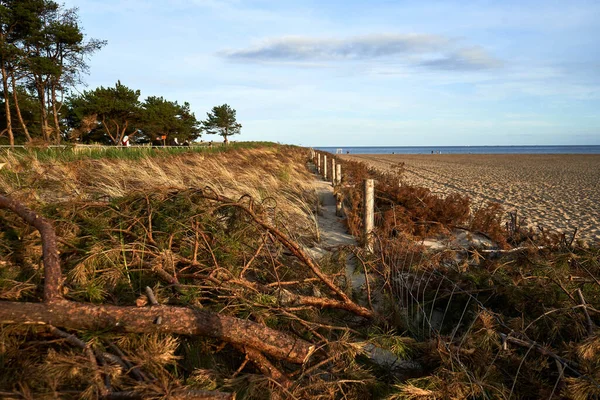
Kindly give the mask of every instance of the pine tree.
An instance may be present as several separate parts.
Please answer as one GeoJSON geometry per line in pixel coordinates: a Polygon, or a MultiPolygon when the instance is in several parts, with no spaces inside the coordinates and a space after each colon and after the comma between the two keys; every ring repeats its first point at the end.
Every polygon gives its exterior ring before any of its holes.
{"type": "Polygon", "coordinates": [[[228,104],[224,104],[222,105],[213,107],[212,112],[207,113],[207,120],[202,121],[202,125],[207,134],[217,134],[224,137],[224,143],[228,145],[228,137],[232,135],[240,133],[242,125],[236,122],[236,110],[231,108],[228,104]]]}

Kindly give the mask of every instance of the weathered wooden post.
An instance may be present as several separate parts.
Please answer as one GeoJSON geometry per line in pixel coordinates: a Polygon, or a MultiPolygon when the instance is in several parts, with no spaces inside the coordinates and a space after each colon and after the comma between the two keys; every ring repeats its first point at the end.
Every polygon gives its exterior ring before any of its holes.
{"type": "Polygon", "coordinates": [[[327,171],[327,155],[324,155],[323,170],[323,176],[326,181],[328,176],[327,171]]]}
{"type": "Polygon", "coordinates": [[[332,158],[331,173],[331,182],[334,187],[336,183],[336,162],[334,158],[332,158]]]}
{"type": "Polygon", "coordinates": [[[341,164],[337,163],[336,166],[336,182],[337,184],[341,184],[342,179],[341,172],[341,164]]]}
{"type": "Polygon", "coordinates": [[[321,171],[321,155],[319,152],[317,159],[317,170],[319,174],[321,171]]]}
{"type": "Polygon", "coordinates": [[[374,179],[366,179],[364,182],[364,238],[366,247],[372,252],[373,246],[373,241],[372,234],[374,226],[374,179]]]}
{"type": "Polygon", "coordinates": [[[342,214],[342,195],[341,193],[337,193],[336,196],[336,216],[340,217],[344,216],[342,214]]]}

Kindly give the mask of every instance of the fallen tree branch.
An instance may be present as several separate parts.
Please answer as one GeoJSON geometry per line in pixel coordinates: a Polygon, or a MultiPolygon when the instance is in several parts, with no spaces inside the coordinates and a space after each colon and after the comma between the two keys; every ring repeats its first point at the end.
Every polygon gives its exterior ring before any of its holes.
{"type": "Polygon", "coordinates": [[[197,309],[167,306],[143,308],[106,305],[95,305],[64,300],[61,295],[62,276],[56,244],[56,235],[53,227],[49,222],[18,202],[0,195],[0,208],[7,208],[14,212],[39,231],[42,239],[43,259],[45,272],[44,293],[44,303],[33,303],[0,301],[0,324],[46,324],[67,329],[82,330],[105,330],[141,333],[156,332],[206,336],[216,338],[236,345],[249,346],[273,357],[293,363],[302,364],[314,353],[314,346],[306,341],[250,321],[197,309]]]}
{"type": "MultiPolygon", "coordinates": [[[[177,390],[172,393],[169,393],[168,398],[174,400],[235,400],[236,396],[235,393],[229,393],[213,391],[195,390],[177,390]]],[[[144,394],[134,391],[124,391],[122,392],[113,392],[101,398],[104,400],[125,400],[142,399],[147,398],[144,394]]]]}
{"type": "Polygon", "coordinates": [[[219,207],[235,207],[245,212],[254,222],[273,235],[282,244],[297,258],[301,261],[333,292],[346,304],[346,309],[357,315],[367,318],[373,318],[375,313],[368,309],[357,304],[349,298],[347,294],[328,277],[323,273],[319,267],[302,249],[299,245],[289,238],[281,231],[265,222],[252,210],[246,206],[216,193],[209,194],[199,191],[198,194],[202,197],[207,199],[224,203],[219,207]]]}
{"type": "Polygon", "coordinates": [[[292,384],[288,377],[283,373],[276,367],[259,351],[253,348],[246,346],[235,346],[238,350],[246,354],[247,358],[260,370],[262,374],[272,379],[278,383],[284,388],[288,389],[292,384]]]}
{"type": "Polygon", "coordinates": [[[578,296],[582,306],[585,317],[586,317],[587,329],[588,336],[591,336],[593,333],[594,324],[593,323],[587,309],[587,304],[584,297],[582,292],[581,289],[577,288],[576,292],[578,296]]]}
{"type": "Polygon", "coordinates": [[[50,325],[48,326],[50,333],[63,338],[70,344],[80,348],[86,355],[90,363],[90,366],[93,370],[94,381],[101,395],[109,394],[110,382],[108,378],[103,382],[98,363],[99,361],[103,364],[102,355],[99,353],[98,359],[92,348],[85,342],[81,340],[74,335],[70,334],[50,325]]]}
{"type": "Polygon", "coordinates": [[[154,307],[129,307],[106,305],[95,305],[62,300],[49,303],[35,303],[0,301],[0,324],[47,324],[73,330],[95,330],[140,333],[156,332],[189,335],[198,335],[216,338],[235,345],[250,346],[275,358],[298,364],[304,363],[313,354],[315,346],[303,340],[254,322],[198,309],[168,306],[154,307]],[[160,317],[161,324],[155,324],[160,317]]]}
{"type": "Polygon", "coordinates": [[[578,364],[572,361],[565,359],[562,357],[540,345],[540,344],[534,341],[521,339],[502,333],[498,333],[503,342],[507,342],[518,345],[522,347],[535,349],[539,353],[543,355],[551,357],[562,365],[569,368],[570,370],[578,376],[581,376],[581,374],[573,368],[578,368],[578,364]]]}
{"type": "Polygon", "coordinates": [[[5,208],[11,210],[31,226],[38,230],[42,239],[42,250],[44,269],[44,301],[49,302],[62,298],[61,290],[62,284],[62,277],[59,259],[59,253],[57,249],[57,238],[53,227],[47,220],[39,216],[22,204],[12,199],[0,195],[0,208],[5,208]]]}

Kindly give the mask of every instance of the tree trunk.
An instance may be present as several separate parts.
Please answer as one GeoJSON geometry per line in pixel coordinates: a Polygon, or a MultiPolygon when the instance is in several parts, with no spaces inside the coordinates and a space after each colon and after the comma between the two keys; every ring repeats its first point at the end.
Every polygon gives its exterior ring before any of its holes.
{"type": "Polygon", "coordinates": [[[66,329],[100,331],[112,331],[134,333],[163,333],[206,336],[222,340],[233,345],[248,346],[278,359],[298,364],[303,364],[316,349],[313,345],[303,340],[254,322],[198,309],[168,306],[134,307],[125,307],[109,305],[97,305],[61,300],[57,300],[46,303],[35,303],[0,301],[0,324],[48,324],[66,329]]]}
{"type": "Polygon", "coordinates": [[[16,85],[16,81],[14,75],[11,75],[13,94],[14,103],[17,115],[18,118],[25,135],[28,142],[31,143],[32,139],[29,132],[21,113],[20,106],[19,106],[17,90],[16,85]]]}
{"type": "Polygon", "coordinates": [[[105,131],[109,137],[113,142],[113,143],[117,144],[117,140],[116,135],[114,138],[107,124],[104,115],[101,120],[101,122],[103,126],[105,131]]]}
{"type": "Polygon", "coordinates": [[[38,98],[40,109],[40,114],[41,130],[42,136],[44,141],[48,143],[50,141],[49,132],[48,122],[47,118],[46,99],[45,90],[44,86],[42,82],[40,82],[40,78],[36,78],[36,89],[38,93],[38,98]]]}
{"type": "Polygon", "coordinates": [[[119,134],[119,143],[117,144],[121,144],[122,143],[126,133],[126,131],[128,127],[128,121],[125,121],[124,127],[123,128],[119,134]]]}
{"type": "Polygon", "coordinates": [[[11,148],[14,148],[14,137],[12,129],[12,125],[10,109],[10,97],[8,87],[8,75],[4,63],[2,63],[1,70],[2,77],[2,81],[4,93],[5,108],[6,116],[6,128],[9,139],[9,141],[11,148]]]}
{"type": "Polygon", "coordinates": [[[56,85],[54,82],[51,89],[52,105],[52,106],[54,122],[56,134],[56,144],[60,144],[61,140],[60,132],[60,127],[58,115],[58,111],[56,105],[56,85]]]}

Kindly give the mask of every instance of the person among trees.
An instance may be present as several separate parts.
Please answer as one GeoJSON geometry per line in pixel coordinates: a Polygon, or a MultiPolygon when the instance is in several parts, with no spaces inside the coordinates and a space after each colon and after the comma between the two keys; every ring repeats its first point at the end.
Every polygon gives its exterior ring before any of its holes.
{"type": "Polygon", "coordinates": [[[187,102],[180,104],[176,101],[170,101],[160,97],[149,96],[144,102],[139,100],[140,91],[131,89],[118,81],[114,87],[100,87],[92,91],[85,91],[81,94],[74,95],[67,100],[67,107],[69,114],[69,123],[73,131],[78,131],[79,135],[88,140],[108,144],[121,145],[124,136],[136,135],[139,141],[150,142],[157,146],[171,144],[173,138],[193,140],[201,135],[200,122],[196,119],[187,102]]]}

